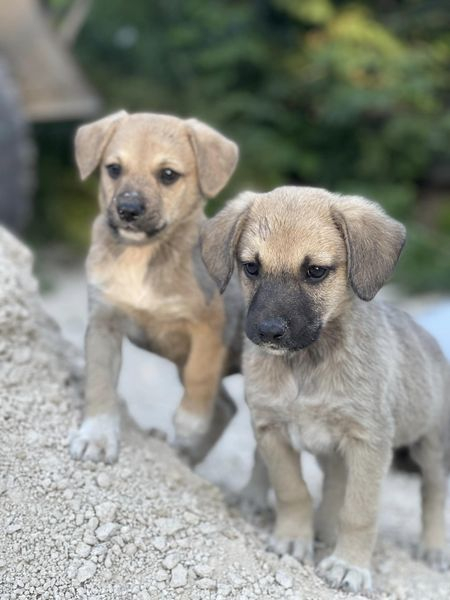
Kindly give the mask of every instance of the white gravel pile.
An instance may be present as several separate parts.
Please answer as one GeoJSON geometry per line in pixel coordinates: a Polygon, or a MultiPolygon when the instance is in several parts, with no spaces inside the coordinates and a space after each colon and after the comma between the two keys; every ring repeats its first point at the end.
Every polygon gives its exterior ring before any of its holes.
{"type": "Polygon", "coordinates": [[[5,231],[0,230],[0,599],[137,599],[184,598],[188,599],[229,598],[331,598],[335,596],[311,572],[288,557],[281,560],[266,552],[254,528],[236,515],[230,515],[218,489],[190,472],[163,441],[136,432],[127,434],[118,464],[109,466],[73,462],[68,456],[67,439],[69,430],[75,426],[79,401],[70,362],[71,349],[59,338],[54,327],[42,313],[31,273],[31,257],[28,251],[5,231]]]}
{"type": "MultiPolygon", "coordinates": [[[[0,600],[33,599],[143,600],[173,598],[200,600],[229,598],[233,600],[270,599],[322,600],[348,597],[327,588],[308,567],[301,566],[289,556],[280,559],[264,551],[265,531],[259,531],[227,508],[218,489],[191,472],[183,465],[163,440],[129,429],[123,441],[119,463],[111,466],[72,462],[67,451],[68,432],[76,425],[80,404],[76,373],[80,367],[77,352],[60,338],[58,331],[42,311],[31,271],[31,255],[21,244],[0,228],[0,600]]],[[[374,593],[374,598],[437,600],[450,598],[450,575],[435,574],[408,556],[419,521],[410,524],[411,513],[416,520],[417,480],[396,475],[388,484],[387,497],[389,520],[382,522],[382,541],[375,554],[375,585],[386,593],[374,593]]]]}

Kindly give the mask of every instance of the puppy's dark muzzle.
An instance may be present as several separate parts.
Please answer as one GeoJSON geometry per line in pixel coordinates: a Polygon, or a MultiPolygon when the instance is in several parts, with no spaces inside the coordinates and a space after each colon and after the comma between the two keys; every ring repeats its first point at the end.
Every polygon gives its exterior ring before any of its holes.
{"type": "Polygon", "coordinates": [[[320,324],[316,324],[312,323],[302,327],[297,331],[295,327],[289,325],[286,319],[279,317],[270,317],[256,322],[251,319],[247,319],[245,330],[248,338],[255,344],[266,348],[272,350],[294,352],[306,348],[317,340],[320,334],[321,328],[320,324]]]}
{"type": "Polygon", "coordinates": [[[145,213],[145,205],[139,194],[135,192],[123,192],[117,196],[116,203],[116,208],[119,218],[126,223],[131,223],[139,219],[145,213]]]}
{"type": "Polygon", "coordinates": [[[287,322],[281,318],[268,318],[259,323],[258,328],[257,334],[262,343],[278,344],[282,342],[282,340],[286,333],[288,328],[287,322]]]}

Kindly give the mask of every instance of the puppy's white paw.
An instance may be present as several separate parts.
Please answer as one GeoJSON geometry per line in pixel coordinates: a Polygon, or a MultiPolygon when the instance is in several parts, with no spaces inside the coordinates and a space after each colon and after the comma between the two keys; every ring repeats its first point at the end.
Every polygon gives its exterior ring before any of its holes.
{"type": "Polygon", "coordinates": [[[370,571],[350,564],[334,555],[331,555],[320,562],[317,568],[318,575],[326,581],[332,588],[339,589],[347,592],[358,593],[362,592],[366,593],[372,591],[372,581],[370,571]]]}
{"type": "Polygon", "coordinates": [[[78,431],[71,436],[70,443],[70,454],[74,459],[98,462],[112,463],[117,460],[119,449],[119,435],[120,431],[118,415],[106,413],[85,419],[78,431]]]}
{"type": "Polygon", "coordinates": [[[186,410],[180,405],[177,409],[174,418],[174,423],[176,438],[176,445],[182,448],[192,448],[198,446],[209,431],[211,423],[211,420],[209,416],[195,414],[186,410]]]}
{"type": "Polygon", "coordinates": [[[306,564],[312,564],[313,560],[313,544],[311,539],[305,538],[280,538],[276,536],[271,536],[268,547],[268,550],[273,552],[281,556],[288,554],[291,555],[300,562],[306,564]]]}
{"type": "Polygon", "coordinates": [[[450,569],[450,558],[448,554],[445,549],[439,548],[419,548],[417,554],[417,558],[421,559],[432,569],[437,571],[442,572],[446,571],[450,569]]]}

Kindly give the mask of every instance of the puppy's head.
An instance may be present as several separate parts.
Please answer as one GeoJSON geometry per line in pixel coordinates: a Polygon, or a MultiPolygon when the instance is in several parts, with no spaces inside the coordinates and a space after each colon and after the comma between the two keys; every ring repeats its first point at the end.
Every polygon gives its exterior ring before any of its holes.
{"type": "Polygon", "coordinates": [[[170,226],[181,222],[193,212],[203,199],[215,196],[224,187],[234,171],[238,157],[238,148],[234,143],[210,127],[194,119],[184,120],[171,116],[155,114],[131,114],[121,111],[95,122],[78,128],[75,139],[75,154],[81,177],[85,180],[99,165],[101,170],[100,183],[100,204],[113,231],[124,241],[135,243],[145,242],[170,226]]]}
{"type": "Polygon", "coordinates": [[[281,354],[305,348],[317,340],[328,323],[340,315],[353,294],[366,301],[371,300],[392,273],[404,243],[405,231],[402,225],[389,217],[377,204],[359,197],[339,196],[317,188],[284,187],[265,194],[245,193],[230,203],[212,219],[206,223],[202,232],[202,255],[209,272],[222,291],[226,288],[236,261],[238,266],[247,309],[245,331],[250,340],[271,352],[281,354]]]}

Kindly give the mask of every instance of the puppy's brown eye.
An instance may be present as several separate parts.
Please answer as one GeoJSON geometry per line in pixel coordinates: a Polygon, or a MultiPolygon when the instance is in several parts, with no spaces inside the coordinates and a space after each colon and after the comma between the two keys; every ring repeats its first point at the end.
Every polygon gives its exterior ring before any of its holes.
{"type": "Polygon", "coordinates": [[[243,263],[243,269],[246,275],[250,278],[254,278],[258,276],[259,272],[259,264],[255,262],[250,262],[246,263],[243,263]]]}
{"type": "Polygon", "coordinates": [[[167,168],[163,169],[159,172],[159,179],[162,184],[168,186],[168,185],[172,185],[174,183],[180,178],[181,174],[171,169],[167,168]]]}
{"type": "Polygon", "coordinates": [[[114,163],[106,166],[106,169],[109,175],[112,179],[118,179],[120,176],[122,172],[122,168],[120,164],[114,163]]]}
{"type": "Polygon", "coordinates": [[[318,281],[324,279],[330,270],[324,267],[314,266],[309,266],[306,272],[307,278],[314,281],[318,281]]]}

